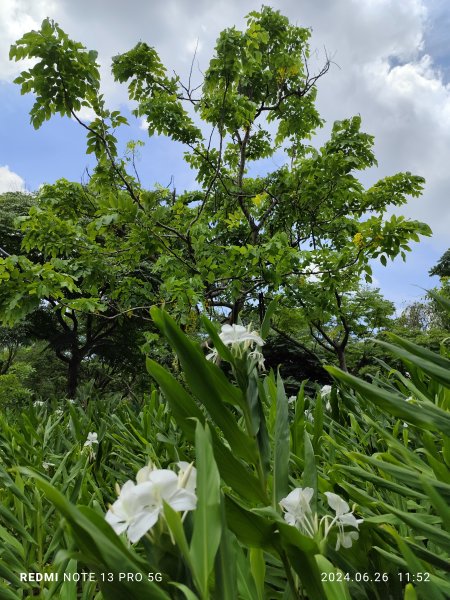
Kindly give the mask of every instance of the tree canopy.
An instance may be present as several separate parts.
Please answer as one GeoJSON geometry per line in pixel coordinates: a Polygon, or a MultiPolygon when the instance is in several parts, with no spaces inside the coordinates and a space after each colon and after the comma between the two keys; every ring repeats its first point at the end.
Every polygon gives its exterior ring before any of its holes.
{"type": "Polygon", "coordinates": [[[189,331],[198,329],[198,318],[203,312],[234,323],[240,318],[263,318],[269,302],[276,297],[279,304],[302,312],[311,333],[336,349],[342,367],[346,365],[342,353],[350,336],[363,322],[347,317],[362,280],[371,283],[371,261],[378,260],[383,264],[399,255],[405,259],[410,243],[431,232],[427,225],[395,215],[387,216],[387,209],[404,205],[410,197],[420,196],[424,180],[408,172],[394,174],[365,189],[357,175],[376,164],[372,136],[362,131],[359,115],[334,124],[329,140],[318,150],[309,142],[322,121],[315,106],[318,81],[331,67],[326,56],[323,68],[313,75],[308,62],[310,30],[290,24],[278,11],[265,7],[248,15],[246,30],[226,29],[220,35],[201,86],[193,87],[191,75],[185,84],[178,75],[169,76],[155,49],[142,42],[126,53],[113,58],[112,71],[117,84],[127,83],[130,100],[134,103],[134,115],[147,123],[149,136],[162,135],[184,145],[186,164],[196,172],[197,190],[180,192],[167,188],[143,189],[132,158],[137,144],[130,142],[124,155],[119,156],[115,129],[128,126],[127,119],[119,111],[108,109],[101,91],[97,53],[72,40],[54,21],[44,19],[40,30],[27,33],[10,48],[11,59],[35,58],[35,63],[15,80],[23,93],[34,93],[35,99],[30,115],[35,129],[56,114],[73,118],[87,131],[87,151],[96,157],[96,166],[86,185],[60,180],[41,189],[27,215],[20,219],[21,248],[0,259],[0,312],[3,323],[10,326],[44,305],[53,309],[61,329],[75,340],[65,357],[69,360],[90,355],[118,322],[128,318],[145,320],[150,305],[165,305],[189,331]],[[275,154],[286,157],[282,165],[261,175],[258,165],[275,154]],[[325,325],[335,322],[343,333],[333,342],[326,338],[325,325]],[[96,116],[90,121],[81,120],[80,110],[88,107],[96,116]]]}

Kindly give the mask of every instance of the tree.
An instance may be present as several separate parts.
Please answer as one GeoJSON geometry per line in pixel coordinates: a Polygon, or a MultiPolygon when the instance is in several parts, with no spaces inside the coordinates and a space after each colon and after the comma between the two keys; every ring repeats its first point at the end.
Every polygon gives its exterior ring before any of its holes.
{"type": "Polygon", "coordinates": [[[442,278],[446,277],[450,277],[450,249],[448,249],[441,257],[435,266],[429,271],[430,275],[436,275],[442,278]]]}
{"type": "Polygon", "coordinates": [[[57,113],[75,118],[87,132],[87,152],[95,154],[98,163],[87,187],[62,181],[39,192],[38,205],[22,223],[25,251],[38,250],[45,260],[39,264],[19,254],[0,261],[0,275],[5,281],[0,294],[0,308],[3,320],[12,325],[46,299],[53,308],[62,328],[78,340],[70,351],[70,361],[92,351],[79,343],[80,314],[87,319],[82,335],[90,339],[88,320],[100,336],[114,319],[125,314],[145,317],[141,307],[164,302],[187,328],[202,311],[234,321],[257,305],[261,320],[269,299],[282,292],[309,314],[300,300],[308,293],[304,281],[314,263],[321,274],[321,291],[328,313],[341,322],[344,299],[362,277],[371,282],[370,260],[378,258],[383,264],[400,253],[405,259],[409,241],[431,233],[425,224],[395,216],[385,218],[387,206],[402,206],[410,196],[419,196],[424,179],[404,172],[385,178],[366,191],[356,176],[358,172],[375,165],[372,136],[361,132],[359,116],[335,123],[330,140],[318,151],[307,143],[322,122],[315,107],[316,83],[330,67],[328,58],[318,74],[310,74],[308,63],[310,31],[290,24],[280,13],[267,7],[248,15],[246,31],[227,29],[221,33],[198,95],[190,81],[185,86],[178,76],[169,77],[155,50],[143,42],[112,60],[115,81],[128,82],[129,96],[136,104],[135,115],[147,121],[149,134],[165,135],[186,147],[186,162],[196,171],[199,190],[176,195],[175,190],[144,191],[128,157],[119,158],[114,130],[128,123],[118,111],[107,110],[101,93],[96,53],[71,40],[54,21],[44,20],[40,31],[28,32],[10,50],[11,59],[37,58],[36,64],[16,79],[23,93],[36,93],[30,120],[36,128],[57,113]],[[283,166],[263,176],[249,177],[249,168],[283,149],[288,157],[283,166]],[[83,106],[92,109],[96,116],[90,123],[82,121],[78,112],[83,106]]]}
{"type": "MultiPolygon", "coordinates": [[[[332,356],[337,360],[341,369],[348,371],[346,355],[347,349],[360,343],[367,337],[372,336],[390,325],[392,316],[395,310],[393,303],[383,298],[379,289],[356,285],[355,290],[334,288],[334,296],[323,294],[321,288],[321,279],[303,284],[301,297],[295,291],[286,299],[284,310],[280,313],[277,328],[287,332],[327,360],[332,356]]],[[[365,361],[364,356],[360,356],[354,367],[357,371],[365,361]]]]}
{"type": "Polygon", "coordinates": [[[29,210],[35,202],[35,196],[31,194],[27,194],[20,192],[9,192],[0,195],[0,226],[1,236],[0,257],[4,258],[10,255],[19,253],[21,244],[22,236],[20,231],[16,223],[18,218],[27,215],[29,210]]]}
{"type": "MultiPolygon", "coordinates": [[[[13,243],[21,248],[22,254],[6,256],[2,261],[3,273],[3,286],[0,298],[3,321],[9,326],[28,315],[30,336],[35,339],[47,340],[48,345],[67,366],[67,393],[71,398],[76,393],[82,361],[101,353],[112,340],[113,334],[122,327],[131,331],[126,313],[118,314],[116,298],[120,296],[122,303],[127,295],[133,308],[139,305],[143,295],[148,299],[155,283],[146,279],[145,263],[140,252],[134,252],[138,245],[137,240],[129,240],[126,225],[104,213],[99,219],[96,214],[97,197],[94,192],[77,184],[61,180],[55,184],[42,188],[26,216],[22,216],[20,229],[11,234],[12,244],[7,238],[8,250],[13,243]],[[107,221],[115,223],[108,231],[109,235],[103,230],[103,222],[107,221]],[[135,271],[139,271],[139,285],[134,285],[135,271]],[[116,249],[119,236],[122,241],[121,248],[116,249]],[[145,294],[138,292],[145,288],[145,294]]],[[[135,336],[132,340],[127,336],[134,347],[139,339],[135,336]]],[[[135,318],[140,318],[138,310],[135,318]]],[[[125,346],[123,352],[130,350],[125,346]]]]}

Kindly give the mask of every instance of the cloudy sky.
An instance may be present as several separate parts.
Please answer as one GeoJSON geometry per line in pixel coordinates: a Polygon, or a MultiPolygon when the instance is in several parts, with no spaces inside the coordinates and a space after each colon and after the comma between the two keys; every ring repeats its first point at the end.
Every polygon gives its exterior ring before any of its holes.
{"type": "MultiPolygon", "coordinates": [[[[379,168],[363,175],[367,186],[382,177],[403,170],[424,176],[427,182],[424,195],[398,210],[407,216],[427,222],[434,231],[433,237],[415,246],[406,263],[400,261],[376,268],[375,276],[385,295],[400,306],[421,296],[422,290],[436,284],[426,273],[450,245],[450,45],[450,3],[446,0],[273,0],[266,2],[288,16],[295,23],[312,29],[311,47],[321,61],[325,49],[334,62],[332,69],[319,83],[318,108],[327,124],[314,141],[318,146],[326,139],[334,120],[361,114],[364,130],[375,135],[379,168]]],[[[26,31],[38,27],[45,16],[55,19],[68,34],[89,48],[98,50],[103,76],[103,90],[110,107],[129,111],[125,90],[114,85],[109,70],[111,56],[130,49],[140,39],[156,47],[167,67],[187,76],[195,48],[198,44],[198,77],[207,64],[218,34],[223,28],[234,25],[243,29],[245,14],[260,7],[260,2],[249,0],[126,0],[0,0],[0,191],[27,189],[33,192],[40,184],[64,177],[80,182],[89,163],[85,153],[84,132],[72,120],[55,118],[36,131],[30,126],[28,114],[32,101],[30,96],[21,97],[12,80],[25,65],[8,61],[9,46],[26,31]]],[[[173,175],[177,191],[194,186],[193,175],[182,163],[182,149],[166,140],[148,137],[137,121],[126,132],[126,138],[146,140],[139,164],[140,175],[146,185],[151,186],[156,182],[167,185],[173,175]]]]}

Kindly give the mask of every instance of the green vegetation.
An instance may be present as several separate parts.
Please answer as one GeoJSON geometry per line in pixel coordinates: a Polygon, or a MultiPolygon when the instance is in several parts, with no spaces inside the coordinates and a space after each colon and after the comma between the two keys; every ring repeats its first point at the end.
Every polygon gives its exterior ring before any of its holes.
{"type": "Polygon", "coordinates": [[[74,42],[50,19],[11,47],[11,59],[36,58],[36,63],[16,79],[23,92],[36,95],[30,119],[36,129],[55,114],[74,118],[87,132],[87,151],[97,163],[86,185],[60,179],[33,194],[0,195],[0,399],[0,490],[0,598],[15,600],[32,597],[80,600],[164,598],[243,600],[423,598],[440,600],[449,597],[450,395],[448,251],[431,271],[442,279],[439,288],[395,318],[393,305],[371,286],[372,262],[405,257],[412,243],[431,233],[427,225],[390,213],[422,191],[423,179],[408,172],[393,174],[365,190],[357,174],[376,165],[372,137],[362,131],[359,116],[335,123],[329,140],[318,150],[308,142],[322,121],[315,107],[316,83],[329,67],[312,76],[308,67],[308,30],[292,25],[279,13],[267,7],[249,14],[246,31],[222,31],[200,89],[168,75],[155,50],[144,43],[113,59],[115,81],[127,84],[136,117],[145,119],[150,135],[161,134],[184,146],[186,162],[197,174],[197,190],[180,193],[167,188],[143,189],[134,166],[138,143],[130,142],[121,156],[114,131],[127,125],[126,117],[105,107],[95,53],[74,42]],[[284,165],[263,175],[265,159],[285,151],[284,165]],[[78,116],[83,107],[96,115],[89,123],[78,116]]]}

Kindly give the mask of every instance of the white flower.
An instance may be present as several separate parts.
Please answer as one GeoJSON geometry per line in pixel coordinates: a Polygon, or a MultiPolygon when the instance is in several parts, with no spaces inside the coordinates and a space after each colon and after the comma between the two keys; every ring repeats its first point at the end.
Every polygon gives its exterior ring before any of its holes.
{"type": "Polygon", "coordinates": [[[42,464],[42,467],[46,470],[48,470],[51,466],[55,466],[55,464],[50,462],[45,462],[45,460],[42,464]]]}
{"type": "MultiPolygon", "coordinates": [[[[219,336],[224,345],[231,346],[231,349],[236,356],[241,357],[245,351],[254,346],[262,347],[265,343],[256,331],[250,331],[250,325],[247,329],[244,326],[235,324],[231,325],[226,324],[222,326],[219,336]]],[[[254,349],[249,355],[256,360],[259,368],[264,368],[264,358],[258,349],[254,349]]],[[[207,360],[212,360],[216,361],[218,357],[217,349],[214,349],[206,356],[207,360]]]]}
{"type": "Polygon", "coordinates": [[[358,539],[358,535],[357,532],[351,532],[352,534],[344,531],[344,526],[353,527],[357,530],[363,521],[362,519],[356,519],[347,502],[332,492],[325,492],[330,508],[335,511],[335,516],[326,530],[326,535],[334,524],[338,525],[339,531],[337,539],[336,550],[338,550],[341,545],[346,548],[352,547],[352,540],[358,539]]]}
{"type": "Polygon", "coordinates": [[[195,509],[197,500],[195,492],[196,478],[196,469],[187,463],[180,461],[178,477],[173,471],[166,469],[156,469],[151,465],[140,469],[136,478],[137,484],[128,480],[120,491],[119,497],[106,513],[106,519],[118,535],[126,531],[128,539],[133,543],[139,540],[157,521],[159,516],[163,511],[163,502],[169,504],[173,510],[183,512],[195,509]]]}
{"type": "Polygon", "coordinates": [[[33,406],[36,407],[41,407],[45,405],[45,402],[40,400],[37,400],[33,402],[33,406]]]}
{"type": "Polygon", "coordinates": [[[348,525],[357,528],[360,521],[356,519],[349,507],[348,503],[339,496],[331,492],[325,492],[330,508],[335,511],[337,521],[344,525],[348,525]]]}
{"type": "Polygon", "coordinates": [[[304,411],[304,415],[306,419],[307,420],[311,423],[313,423],[314,419],[313,412],[312,414],[311,410],[308,409],[304,411]]]}
{"type": "Polygon", "coordinates": [[[113,528],[118,535],[126,531],[128,539],[133,543],[139,540],[157,521],[159,514],[159,507],[155,500],[153,492],[153,484],[150,482],[141,483],[137,485],[133,482],[129,480],[124,485],[121,490],[119,497],[110,508],[107,513],[105,519],[113,528]]]}
{"type": "Polygon", "coordinates": [[[63,410],[61,409],[56,409],[55,412],[56,415],[61,416],[63,415],[63,410]]]}
{"type": "Polygon", "coordinates": [[[342,529],[338,534],[337,538],[336,547],[336,552],[340,547],[349,548],[352,546],[353,541],[358,540],[359,534],[357,531],[345,532],[342,529]]]}
{"type": "Polygon", "coordinates": [[[331,386],[327,384],[322,387],[320,391],[320,395],[323,400],[327,399],[325,406],[325,410],[328,412],[331,412],[332,408],[329,398],[330,394],[331,394],[332,388],[331,386]]]}
{"type": "Polygon", "coordinates": [[[193,467],[193,463],[188,463],[185,461],[178,461],[177,465],[179,469],[178,477],[179,483],[179,487],[187,490],[191,492],[195,493],[196,485],[197,473],[195,467],[193,467]]]}
{"type": "Polygon", "coordinates": [[[291,404],[296,402],[297,398],[297,396],[293,395],[288,398],[288,404],[291,404]]]}
{"type": "Polygon", "coordinates": [[[358,539],[359,535],[357,531],[348,532],[343,528],[350,527],[358,529],[360,523],[364,520],[356,518],[346,502],[336,494],[329,492],[325,493],[329,505],[335,513],[334,517],[326,515],[319,521],[317,513],[313,513],[310,505],[315,491],[311,488],[295,488],[287,497],[282,499],[279,503],[284,512],[284,517],[287,523],[297,528],[304,534],[310,537],[325,540],[334,525],[338,528],[336,547],[338,551],[340,547],[351,548],[353,541],[358,539]]]}
{"type": "Polygon", "coordinates": [[[249,353],[249,357],[255,360],[257,368],[261,370],[261,371],[265,369],[264,358],[262,353],[255,349],[251,352],[249,353]]]}
{"type": "Polygon", "coordinates": [[[98,439],[98,434],[95,432],[89,432],[86,440],[84,444],[84,447],[89,447],[93,445],[93,444],[97,444],[99,443],[97,437],[98,439]]]}
{"type": "Polygon", "coordinates": [[[295,526],[305,534],[313,537],[317,532],[318,524],[317,519],[313,514],[310,505],[314,492],[313,488],[297,488],[290,492],[287,497],[283,498],[279,503],[285,513],[284,518],[288,524],[295,526]]]}
{"type": "Polygon", "coordinates": [[[74,399],[69,399],[68,402],[73,405],[77,403],[76,402],[74,399]]]}
{"type": "Polygon", "coordinates": [[[260,336],[258,335],[256,331],[250,331],[250,325],[248,329],[240,325],[235,325],[237,324],[229,325],[227,324],[222,326],[222,330],[219,336],[222,341],[226,345],[230,345],[232,346],[236,344],[246,343],[251,346],[254,343],[259,346],[263,346],[264,342],[260,336]]]}

